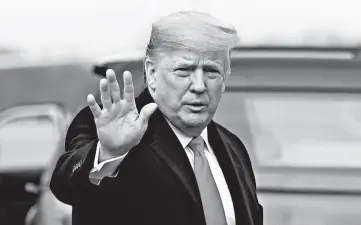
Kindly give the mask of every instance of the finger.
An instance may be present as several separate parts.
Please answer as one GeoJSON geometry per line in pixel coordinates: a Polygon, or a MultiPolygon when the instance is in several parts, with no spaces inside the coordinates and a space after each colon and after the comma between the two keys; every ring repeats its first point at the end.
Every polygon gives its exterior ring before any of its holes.
{"type": "Polygon", "coordinates": [[[105,108],[110,111],[112,104],[110,96],[110,93],[107,80],[103,78],[100,81],[100,89],[101,101],[104,109],[105,108]]]}
{"type": "Polygon", "coordinates": [[[134,89],[132,77],[131,73],[129,71],[125,71],[123,74],[124,92],[124,100],[125,100],[130,103],[134,103],[135,102],[134,97],[134,89]]]}
{"type": "Polygon", "coordinates": [[[114,71],[110,69],[109,68],[106,72],[106,75],[108,82],[110,90],[110,94],[114,104],[120,102],[121,98],[120,97],[120,90],[119,85],[117,81],[116,76],[114,71]]]}
{"type": "Polygon", "coordinates": [[[154,113],[157,108],[157,104],[155,103],[150,103],[146,105],[142,108],[139,118],[141,126],[144,126],[142,127],[147,128],[148,123],[150,116],[154,113]]]}
{"type": "Polygon", "coordinates": [[[100,117],[102,112],[101,111],[100,107],[99,106],[96,102],[95,97],[91,94],[90,93],[87,97],[87,103],[94,117],[96,118],[100,117]]]}

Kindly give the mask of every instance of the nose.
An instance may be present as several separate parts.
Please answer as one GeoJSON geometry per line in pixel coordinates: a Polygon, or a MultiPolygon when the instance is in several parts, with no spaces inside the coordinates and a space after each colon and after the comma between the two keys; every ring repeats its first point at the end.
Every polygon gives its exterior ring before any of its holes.
{"type": "Polygon", "coordinates": [[[206,89],[205,83],[204,81],[203,70],[202,68],[198,68],[192,73],[191,80],[191,84],[192,82],[190,89],[193,92],[199,93],[203,93],[206,89]]]}

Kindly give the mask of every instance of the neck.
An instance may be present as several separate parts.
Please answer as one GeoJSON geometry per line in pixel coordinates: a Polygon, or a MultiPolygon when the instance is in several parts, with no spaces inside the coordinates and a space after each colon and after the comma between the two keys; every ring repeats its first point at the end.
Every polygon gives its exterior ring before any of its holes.
{"type": "Polygon", "coordinates": [[[202,132],[205,128],[207,126],[202,126],[204,127],[183,127],[177,128],[181,131],[187,136],[192,137],[200,136],[202,132]]]}
{"type": "Polygon", "coordinates": [[[206,126],[191,127],[187,126],[178,125],[173,123],[163,115],[167,121],[170,126],[174,129],[176,129],[180,132],[182,132],[185,136],[189,137],[193,137],[200,136],[203,131],[206,127],[206,126]]]}

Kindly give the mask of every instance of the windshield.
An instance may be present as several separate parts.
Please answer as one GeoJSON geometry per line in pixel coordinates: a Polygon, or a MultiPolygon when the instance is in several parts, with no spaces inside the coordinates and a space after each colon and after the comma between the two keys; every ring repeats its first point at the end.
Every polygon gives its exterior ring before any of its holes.
{"type": "Polygon", "coordinates": [[[57,146],[56,145],[59,138],[59,133],[56,126],[54,124],[48,117],[38,116],[34,117],[27,117],[13,120],[0,127],[0,170],[3,171],[10,170],[33,169],[43,168],[49,161],[54,154],[57,146]]]}
{"type": "Polygon", "coordinates": [[[260,92],[256,93],[225,93],[221,104],[218,118],[227,124],[233,132],[241,136],[257,162],[258,166],[271,166],[314,167],[361,168],[361,94],[297,93],[280,92],[280,93],[260,92]],[[223,109],[228,111],[222,113],[223,109]],[[221,115],[226,112],[226,116],[221,115]]]}

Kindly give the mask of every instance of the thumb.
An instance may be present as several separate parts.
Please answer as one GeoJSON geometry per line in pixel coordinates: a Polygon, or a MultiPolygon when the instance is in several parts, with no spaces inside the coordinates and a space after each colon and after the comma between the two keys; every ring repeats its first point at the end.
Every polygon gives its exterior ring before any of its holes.
{"type": "Polygon", "coordinates": [[[155,103],[150,103],[146,105],[141,109],[141,110],[139,118],[141,126],[147,126],[150,116],[154,113],[157,108],[157,104],[155,103]]]}

